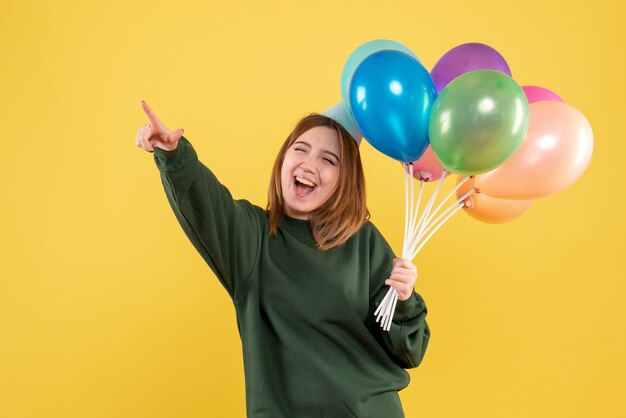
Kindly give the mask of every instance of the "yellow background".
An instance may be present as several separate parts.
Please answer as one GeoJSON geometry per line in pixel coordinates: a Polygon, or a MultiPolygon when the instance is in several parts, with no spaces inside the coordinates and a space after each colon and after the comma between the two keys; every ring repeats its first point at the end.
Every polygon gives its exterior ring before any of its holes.
{"type": "MultiPolygon", "coordinates": [[[[448,49],[465,42],[483,42],[496,48],[507,60],[517,82],[551,88],[588,117],[595,134],[595,150],[589,169],[575,185],[563,192],[539,201],[520,219],[504,225],[483,224],[460,212],[444,226],[414,261],[420,272],[416,289],[427,300],[432,338],[423,364],[410,372],[413,381],[401,394],[407,418],[626,417],[626,317],[624,189],[625,8],[620,1],[411,1],[221,2],[35,1],[2,0],[0,19],[0,143],[0,417],[244,417],[245,407],[242,355],[233,309],[227,295],[184,235],[168,205],[151,155],[134,146],[136,130],[146,122],[139,100],[146,100],[170,129],[183,128],[201,158],[236,195],[264,207],[270,168],[278,148],[297,120],[310,111],[321,111],[340,101],[339,80],[344,61],[358,45],[375,38],[394,39],[412,48],[429,70],[448,49]]],[[[404,208],[402,174],[398,165],[364,142],[362,148],[372,218],[398,252],[401,247],[404,208]]]]}

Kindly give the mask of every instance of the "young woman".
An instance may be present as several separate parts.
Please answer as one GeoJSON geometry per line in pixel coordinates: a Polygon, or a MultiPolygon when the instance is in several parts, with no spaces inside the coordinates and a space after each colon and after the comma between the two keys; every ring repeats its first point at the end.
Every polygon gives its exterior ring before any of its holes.
{"type": "Polygon", "coordinates": [[[141,103],[150,123],[138,130],[136,145],[153,153],[168,200],[183,230],[225,288],[234,303],[243,348],[248,418],[283,418],[358,417],[389,418],[404,417],[398,392],[409,384],[409,375],[404,369],[418,366],[422,360],[430,337],[424,300],[413,290],[418,271],[410,261],[396,258],[387,242],[371,222],[366,208],[364,178],[357,143],[340,123],[324,115],[311,114],[299,122],[278,153],[270,181],[268,205],[263,209],[245,200],[234,200],[230,193],[198,159],[196,152],[181,130],[171,131],[164,126],[146,103],[141,103]],[[383,331],[373,315],[389,287],[396,287],[399,297],[390,332],[383,331]]]}

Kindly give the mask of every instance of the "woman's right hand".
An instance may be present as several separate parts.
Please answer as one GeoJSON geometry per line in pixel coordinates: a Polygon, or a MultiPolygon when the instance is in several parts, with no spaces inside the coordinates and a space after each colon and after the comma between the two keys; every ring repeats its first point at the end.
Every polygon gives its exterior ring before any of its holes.
{"type": "Polygon", "coordinates": [[[182,128],[175,131],[171,131],[163,125],[156,115],[146,102],[142,100],[141,105],[150,122],[139,129],[136,138],[136,145],[148,152],[153,152],[155,147],[168,151],[172,151],[177,148],[178,142],[184,131],[182,128]]]}

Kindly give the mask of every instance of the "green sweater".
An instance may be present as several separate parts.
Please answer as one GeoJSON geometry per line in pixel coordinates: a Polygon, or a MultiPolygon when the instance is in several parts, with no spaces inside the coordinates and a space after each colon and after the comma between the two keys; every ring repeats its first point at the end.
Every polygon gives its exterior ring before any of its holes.
{"type": "Polygon", "coordinates": [[[392,270],[393,251],[375,226],[369,221],[343,245],[326,251],[317,249],[307,221],[286,217],[274,237],[269,237],[269,223],[265,210],[245,200],[234,200],[229,192],[201,162],[189,141],[183,137],[174,151],[155,149],[154,156],[169,203],[185,233],[215,274],[233,300],[243,349],[248,418],[332,418],[355,417],[389,418],[404,417],[398,392],[409,384],[409,374],[403,369],[417,367],[422,360],[429,340],[430,332],[426,319],[427,310],[423,299],[416,293],[406,301],[398,301],[390,332],[383,332],[372,314],[390,287],[383,285],[392,270]]]}

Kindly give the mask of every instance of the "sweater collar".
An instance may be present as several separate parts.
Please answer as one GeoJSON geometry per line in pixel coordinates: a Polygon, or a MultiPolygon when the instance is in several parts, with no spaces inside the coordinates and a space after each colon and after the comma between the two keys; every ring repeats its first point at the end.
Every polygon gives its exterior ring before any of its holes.
{"type": "Polygon", "coordinates": [[[303,243],[316,247],[316,243],[311,231],[310,226],[310,221],[293,218],[285,214],[284,214],[281,222],[280,227],[303,243]]]}

